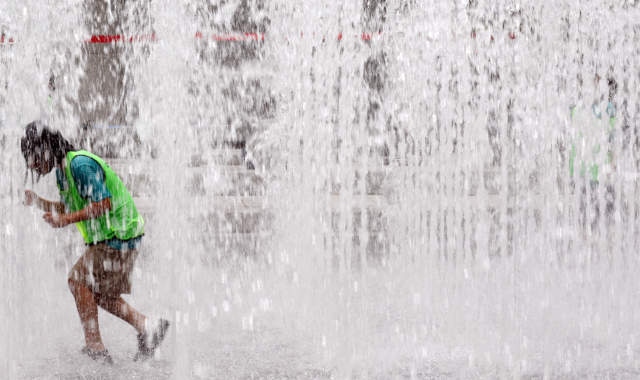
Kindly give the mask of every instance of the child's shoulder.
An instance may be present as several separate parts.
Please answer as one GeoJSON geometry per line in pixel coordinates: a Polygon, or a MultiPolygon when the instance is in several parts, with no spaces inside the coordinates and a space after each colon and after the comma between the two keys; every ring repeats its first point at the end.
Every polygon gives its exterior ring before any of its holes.
{"type": "Polygon", "coordinates": [[[73,166],[79,166],[84,164],[91,165],[95,165],[93,164],[99,165],[97,161],[90,157],[85,155],[77,155],[72,159],[71,164],[73,166]]]}
{"type": "Polygon", "coordinates": [[[72,160],[70,164],[70,168],[72,171],[88,170],[93,171],[97,171],[102,170],[101,166],[97,161],[90,157],[83,155],[76,155],[72,160]]]}

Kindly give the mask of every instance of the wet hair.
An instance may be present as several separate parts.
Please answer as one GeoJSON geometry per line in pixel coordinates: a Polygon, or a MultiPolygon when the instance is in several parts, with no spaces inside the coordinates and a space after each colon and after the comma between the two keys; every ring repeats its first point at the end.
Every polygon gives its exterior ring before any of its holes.
{"type": "MultiPolygon", "coordinates": [[[[47,126],[37,121],[34,121],[26,126],[25,136],[21,138],[21,149],[26,162],[31,155],[37,163],[38,168],[42,161],[46,160],[51,168],[63,161],[69,151],[74,151],[76,150],[70,142],[63,137],[59,131],[52,130],[47,126]],[[40,134],[37,130],[41,130],[40,134]]],[[[38,174],[41,174],[38,170],[38,174]]]]}

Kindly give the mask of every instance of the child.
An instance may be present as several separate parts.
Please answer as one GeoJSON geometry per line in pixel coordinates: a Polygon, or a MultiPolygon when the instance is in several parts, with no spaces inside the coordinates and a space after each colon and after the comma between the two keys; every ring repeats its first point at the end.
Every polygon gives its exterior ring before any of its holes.
{"type": "Polygon", "coordinates": [[[104,161],[89,152],[77,150],[57,131],[53,131],[37,122],[33,122],[26,126],[26,135],[21,140],[21,149],[29,169],[40,177],[55,169],[58,188],[61,195],[61,202],[48,201],[41,198],[34,192],[29,190],[25,192],[25,205],[34,205],[45,212],[43,219],[54,228],[61,228],[75,222],[88,248],[69,273],[68,284],[75,300],[84,331],[86,344],[81,352],[105,364],[113,364],[112,359],[102,341],[98,324],[98,306],[129,323],[138,331],[138,351],[133,361],[150,359],[164,338],[169,325],[168,321],[161,319],[154,329],[147,329],[147,318],[129,305],[120,295],[130,293],[131,285],[130,275],[138,253],[137,249],[144,234],[144,220],[138,213],[129,192],[118,177],[104,161]]]}

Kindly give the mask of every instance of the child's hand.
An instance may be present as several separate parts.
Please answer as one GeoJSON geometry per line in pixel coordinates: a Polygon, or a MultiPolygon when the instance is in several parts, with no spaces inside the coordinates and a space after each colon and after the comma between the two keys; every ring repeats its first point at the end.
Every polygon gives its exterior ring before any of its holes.
{"type": "Polygon", "coordinates": [[[30,190],[25,190],[25,198],[23,202],[23,203],[25,206],[29,206],[33,205],[34,200],[38,198],[37,194],[34,191],[30,190]]]}
{"type": "Polygon", "coordinates": [[[54,228],[60,228],[65,227],[70,224],[65,217],[66,216],[61,214],[48,212],[43,215],[43,219],[48,223],[54,228]]]}

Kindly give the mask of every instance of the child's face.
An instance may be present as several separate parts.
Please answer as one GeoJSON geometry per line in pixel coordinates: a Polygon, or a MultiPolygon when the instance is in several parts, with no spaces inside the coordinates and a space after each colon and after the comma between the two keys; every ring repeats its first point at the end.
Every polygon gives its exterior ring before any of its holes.
{"type": "Polygon", "coordinates": [[[42,175],[46,175],[50,172],[52,168],[49,164],[48,156],[48,152],[44,152],[45,154],[39,153],[41,152],[36,152],[36,153],[28,155],[26,160],[27,162],[27,167],[31,170],[35,171],[42,175]]]}

